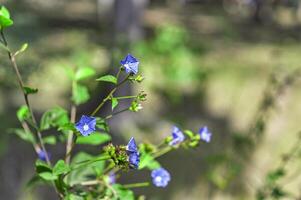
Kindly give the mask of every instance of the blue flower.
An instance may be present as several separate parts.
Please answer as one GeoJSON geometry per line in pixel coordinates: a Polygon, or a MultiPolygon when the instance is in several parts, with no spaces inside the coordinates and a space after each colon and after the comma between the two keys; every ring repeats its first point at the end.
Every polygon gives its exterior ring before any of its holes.
{"type": "MultiPolygon", "coordinates": [[[[38,156],[39,159],[43,161],[47,161],[46,157],[46,153],[42,150],[40,148],[37,152],[38,156]]],[[[48,158],[50,159],[50,155],[51,154],[47,153],[48,158]]]]}
{"type": "Polygon", "coordinates": [[[163,168],[160,168],[153,170],[151,173],[152,180],[153,184],[157,187],[165,187],[169,184],[168,183],[171,179],[169,172],[163,168]]]}
{"type": "Polygon", "coordinates": [[[128,54],[124,59],[120,61],[120,63],[125,69],[126,73],[131,74],[137,74],[138,72],[139,61],[134,57],[130,54],[128,54]]]}
{"type": "Polygon", "coordinates": [[[128,156],[128,160],[130,164],[130,168],[131,167],[135,169],[137,169],[139,165],[140,159],[140,157],[138,149],[134,138],[132,137],[128,143],[128,145],[126,147],[127,152],[128,156]]]}
{"type": "Polygon", "coordinates": [[[173,137],[172,141],[169,142],[169,145],[173,146],[177,145],[185,140],[185,136],[184,135],[180,129],[178,127],[174,126],[172,132],[172,139],[173,137]]]}
{"type": "Polygon", "coordinates": [[[201,140],[202,140],[208,143],[210,142],[212,133],[210,132],[209,131],[207,127],[208,126],[203,126],[205,127],[200,128],[199,132],[201,140]]]}
{"type": "Polygon", "coordinates": [[[76,123],[75,127],[83,136],[87,136],[89,135],[96,130],[95,125],[96,127],[96,118],[83,115],[82,115],[81,119],[76,123]]]}

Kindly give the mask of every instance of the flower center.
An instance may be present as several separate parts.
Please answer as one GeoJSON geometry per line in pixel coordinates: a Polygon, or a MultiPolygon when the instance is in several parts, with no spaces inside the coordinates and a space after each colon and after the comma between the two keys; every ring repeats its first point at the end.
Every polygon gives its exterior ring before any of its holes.
{"type": "Polygon", "coordinates": [[[162,181],[162,177],[161,176],[157,176],[155,179],[156,182],[161,182],[162,181]]]}
{"type": "Polygon", "coordinates": [[[88,131],[89,129],[89,128],[88,124],[84,124],[83,129],[84,131],[88,131]]]}

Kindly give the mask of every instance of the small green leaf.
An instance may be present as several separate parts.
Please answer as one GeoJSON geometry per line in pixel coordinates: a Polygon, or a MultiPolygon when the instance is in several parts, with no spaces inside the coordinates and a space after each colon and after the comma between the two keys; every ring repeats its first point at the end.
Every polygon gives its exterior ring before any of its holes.
{"type": "Polygon", "coordinates": [[[105,120],[99,117],[96,117],[96,127],[103,130],[103,131],[108,132],[109,132],[109,126],[105,120]]]}
{"type": "Polygon", "coordinates": [[[21,53],[25,51],[27,48],[28,47],[28,43],[24,43],[21,47],[15,54],[15,56],[16,56],[21,53]]]}
{"type": "Polygon", "coordinates": [[[29,94],[34,94],[38,92],[38,89],[25,86],[23,88],[24,93],[28,95],[29,94]]]}
{"type": "Polygon", "coordinates": [[[117,193],[118,197],[119,197],[118,199],[134,200],[135,199],[133,191],[130,190],[126,188],[119,184],[115,184],[112,186],[117,193]]]}
{"type": "Polygon", "coordinates": [[[35,144],[35,139],[32,133],[30,132],[25,131],[22,129],[14,129],[13,132],[14,133],[18,136],[23,140],[30,143],[35,144]]]}
{"type": "Polygon", "coordinates": [[[77,84],[74,85],[73,90],[72,101],[77,105],[83,104],[84,103],[88,101],[90,97],[88,90],[88,88],[87,87],[77,83],[77,84]]]}
{"type": "Polygon", "coordinates": [[[24,105],[20,107],[17,112],[17,116],[19,120],[19,121],[23,121],[29,118],[30,116],[30,112],[27,106],[24,105]]]}
{"type": "Polygon", "coordinates": [[[0,10],[0,28],[5,28],[12,25],[13,23],[13,22],[10,18],[10,14],[8,10],[3,6],[2,6],[0,10]]]}
{"type": "Polygon", "coordinates": [[[36,172],[38,173],[47,172],[51,172],[52,174],[52,170],[50,166],[46,163],[40,160],[37,160],[35,163],[36,172]]]}
{"type": "Polygon", "coordinates": [[[41,119],[40,125],[40,129],[42,130],[46,130],[52,127],[59,127],[64,125],[68,123],[69,121],[68,114],[66,110],[60,107],[56,107],[49,110],[44,113],[41,119]]]}
{"type": "Polygon", "coordinates": [[[110,75],[106,75],[101,77],[95,80],[98,80],[96,81],[110,82],[114,84],[117,84],[117,78],[114,76],[110,75]]]}
{"type": "Polygon", "coordinates": [[[38,174],[40,178],[41,177],[43,180],[48,181],[52,181],[57,179],[58,177],[58,176],[53,174],[50,172],[43,172],[38,174]]]}
{"type": "Polygon", "coordinates": [[[89,67],[81,67],[83,68],[79,68],[76,72],[75,75],[75,79],[76,81],[83,80],[92,76],[96,73],[94,69],[89,67]]]}
{"type": "Polygon", "coordinates": [[[55,145],[56,143],[56,137],[54,136],[46,136],[48,137],[44,137],[43,140],[45,144],[55,145]]]}
{"type": "Polygon", "coordinates": [[[71,131],[75,132],[76,130],[74,123],[71,123],[69,122],[65,124],[59,126],[58,131],[71,131]]]}
{"type": "Polygon", "coordinates": [[[66,163],[62,160],[59,160],[55,165],[53,169],[53,174],[55,175],[59,175],[69,172],[71,170],[69,166],[65,164],[66,163]]]}
{"type": "Polygon", "coordinates": [[[118,99],[114,98],[111,98],[112,108],[113,111],[114,109],[118,104],[118,99]]]}
{"type": "Polygon", "coordinates": [[[78,137],[76,143],[79,144],[83,144],[96,145],[100,145],[107,142],[111,140],[111,136],[107,134],[98,132],[94,132],[94,133],[88,136],[82,136],[78,137]]]}
{"type": "Polygon", "coordinates": [[[147,153],[143,154],[142,154],[140,158],[139,169],[142,169],[146,167],[151,170],[155,169],[160,168],[160,163],[155,160],[154,157],[147,153]]]}

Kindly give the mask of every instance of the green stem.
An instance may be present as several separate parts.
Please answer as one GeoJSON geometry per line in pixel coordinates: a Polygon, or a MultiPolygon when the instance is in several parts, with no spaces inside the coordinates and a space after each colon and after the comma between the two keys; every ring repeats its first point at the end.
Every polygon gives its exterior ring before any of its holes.
{"type": "MultiPolygon", "coordinates": [[[[125,79],[116,85],[106,97],[106,99],[105,97],[102,101],[96,108],[92,113],[91,116],[95,116],[96,114],[108,100],[110,100],[113,95],[117,89],[119,87],[127,81],[130,75],[128,75],[125,79]]],[[[116,77],[118,81],[121,72],[121,68],[120,67],[116,77]]]]}
{"type": "Polygon", "coordinates": [[[128,108],[118,111],[109,115],[105,117],[106,120],[112,118],[114,116],[122,113],[129,110],[129,106],[128,108]]]}
{"type": "Polygon", "coordinates": [[[128,96],[114,97],[119,100],[126,99],[130,99],[137,98],[137,95],[132,95],[134,96],[128,96]]]}
{"type": "Polygon", "coordinates": [[[148,182],[141,182],[143,183],[138,183],[128,184],[122,185],[126,188],[131,188],[146,187],[150,185],[150,183],[148,182]]]}
{"type": "Polygon", "coordinates": [[[73,166],[72,170],[75,170],[86,166],[87,165],[91,164],[95,162],[100,161],[108,160],[112,157],[106,155],[106,156],[99,157],[95,159],[82,161],[83,162],[75,163],[78,165],[74,167],[73,166]]]}
{"type": "Polygon", "coordinates": [[[159,151],[155,153],[154,153],[153,157],[156,158],[157,158],[167,153],[173,149],[172,147],[168,146],[159,151]]]}

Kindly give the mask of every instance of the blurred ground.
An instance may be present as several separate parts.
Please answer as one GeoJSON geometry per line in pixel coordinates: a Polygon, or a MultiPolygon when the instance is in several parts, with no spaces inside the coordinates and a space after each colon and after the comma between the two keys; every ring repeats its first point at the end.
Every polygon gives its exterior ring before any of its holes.
{"type": "MultiPolygon", "coordinates": [[[[153,188],[136,190],[153,200],[162,199],[254,199],[256,190],[263,184],[265,174],[277,164],[283,152],[287,151],[294,142],[300,129],[299,120],[301,116],[300,105],[301,96],[299,92],[300,82],[296,81],[280,93],[275,100],[275,104],[268,112],[265,123],[265,128],[254,147],[245,154],[241,145],[245,145],[244,140],[236,140],[248,135],[264,96],[264,92],[269,85],[271,74],[278,80],[300,67],[300,25],[291,8],[281,7],[273,11],[273,21],[268,17],[263,17],[259,24],[247,16],[247,10],[237,10],[219,1],[212,3],[197,1],[187,4],[153,1],[148,4],[141,18],[141,31],[129,32],[144,40],[128,38],[121,34],[112,35],[113,14],[109,12],[112,5],[104,0],[100,11],[96,9],[94,1],[70,1],[30,1],[14,1],[7,4],[11,11],[16,25],[8,31],[8,40],[16,48],[25,41],[30,44],[29,50],[19,58],[21,70],[29,84],[40,88],[39,94],[32,101],[36,111],[40,116],[44,110],[56,105],[68,108],[70,85],[64,71],[64,66],[73,65],[85,65],[94,67],[99,74],[112,70],[122,55],[130,51],[141,60],[141,71],[146,78],[141,88],[133,88],[133,91],[144,90],[148,93],[148,100],[144,105],[144,110],[137,115],[129,114],[121,115],[114,121],[115,139],[120,142],[133,135],[140,141],[145,140],[159,143],[161,139],[169,134],[171,125],[175,124],[197,131],[200,126],[208,125],[214,134],[212,143],[203,145],[196,151],[183,151],[173,152],[160,160],[165,168],[169,168],[173,175],[171,184],[164,190],[153,188]]],[[[32,148],[8,133],[8,128],[19,126],[15,117],[16,108],[24,102],[15,86],[15,80],[5,54],[0,53],[0,102],[1,158],[0,195],[1,199],[46,199],[45,193],[35,194],[25,190],[23,186],[30,177],[33,169],[32,163],[35,158],[32,148]]],[[[79,108],[82,113],[94,106],[101,95],[103,88],[94,83],[88,83],[94,97],[91,103],[79,108]]],[[[293,192],[300,191],[300,179],[285,185],[286,189],[293,192]]],[[[132,179],[143,180],[146,176],[141,172],[127,175],[122,181],[128,181],[132,179]]],[[[63,154],[63,148],[51,149],[54,157],[63,154]]],[[[48,195],[50,199],[56,198],[48,195]]]]}

